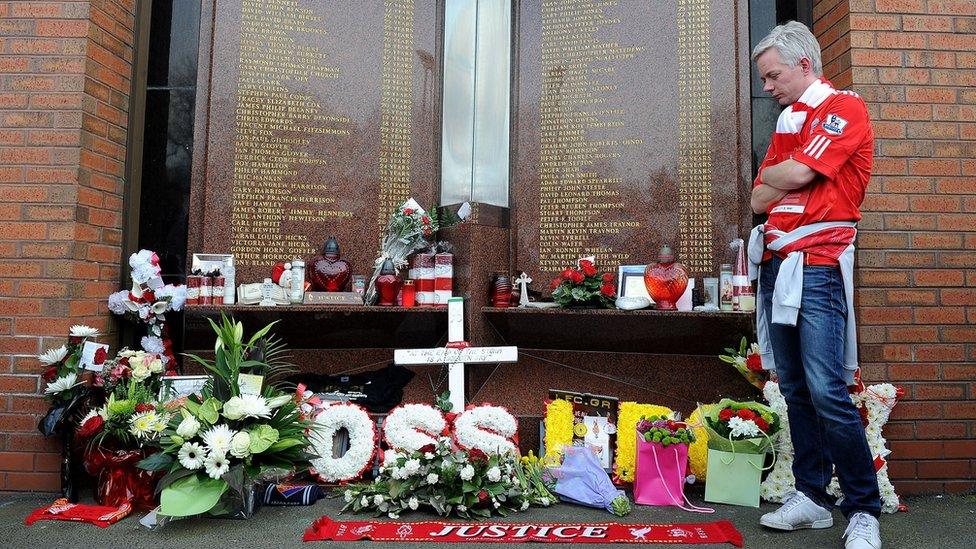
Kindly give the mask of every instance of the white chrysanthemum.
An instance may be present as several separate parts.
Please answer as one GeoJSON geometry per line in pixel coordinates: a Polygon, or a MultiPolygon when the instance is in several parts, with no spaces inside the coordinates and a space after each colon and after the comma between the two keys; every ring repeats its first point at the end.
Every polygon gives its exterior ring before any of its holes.
{"type": "Polygon", "coordinates": [[[230,451],[232,456],[243,459],[250,455],[250,444],[251,442],[250,435],[246,432],[241,431],[234,435],[231,442],[230,451]]]}
{"type": "Polygon", "coordinates": [[[123,290],[111,294],[108,299],[108,307],[111,312],[118,315],[125,315],[129,310],[128,304],[129,302],[129,291],[123,290]]]}
{"type": "Polygon", "coordinates": [[[66,390],[67,390],[83,382],[77,381],[77,375],[74,373],[69,373],[48,384],[44,392],[49,395],[54,395],[66,390]]]}
{"type": "Polygon", "coordinates": [[[178,453],[178,458],[181,465],[188,470],[197,470],[204,466],[204,449],[200,444],[187,442],[182,445],[178,453]]]}
{"type": "Polygon", "coordinates": [[[733,416],[729,421],[730,433],[732,437],[741,437],[748,438],[755,437],[760,435],[760,430],[757,424],[751,420],[745,420],[737,416],[733,416]]]}
{"type": "Polygon", "coordinates": [[[196,435],[201,426],[200,422],[193,416],[188,416],[183,419],[176,430],[177,435],[186,439],[188,439],[196,435]]]}
{"type": "Polygon", "coordinates": [[[94,338],[98,337],[100,333],[98,329],[84,325],[73,325],[70,329],[69,334],[71,337],[94,338]]]}
{"type": "Polygon", "coordinates": [[[149,438],[157,432],[156,426],[160,419],[159,414],[154,410],[144,412],[135,414],[129,420],[130,433],[137,438],[149,438]]]}
{"type": "Polygon", "coordinates": [[[460,478],[464,481],[470,481],[474,477],[475,471],[474,467],[470,464],[466,464],[460,471],[460,478]]]}
{"type": "Polygon", "coordinates": [[[420,468],[420,461],[417,459],[410,459],[405,462],[404,467],[407,476],[412,476],[419,472],[420,468]]]}
{"type": "Polygon", "coordinates": [[[48,366],[60,363],[67,355],[67,348],[63,344],[61,347],[54,349],[50,349],[39,355],[36,356],[44,366],[48,366]]]}
{"type": "Polygon", "coordinates": [[[140,343],[143,350],[147,353],[159,355],[165,352],[165,348],[163,340],[161,338],[153,336],[145,336],[141,338],[140,343]]]}
{"type": "Polygon", "coordinates": [[[490,482],[497,482],[501,480],[501,473],[500,469],[496,466],[492,466],[487,472],[487,477],[490,482]]]}
{"type": "Polygon", "coordinates": [[[138,284],[148,283],[151,280],[158,277],[161,271],[158,265],[154,265],[152,259],[155,254],[152,251],[144,249],[130,255],[129,262],[131,269],[131,279],[138,284]]]}
{"type": "Polygon", "coordinates": [[[434,473],[429,473],[426,478],[427,484],[428,484],[432,485],[437,483],[439,479],[439,478],[438,474],[434,473]]]}
{"type": "Polygon", "coordinates": [[[201,437],[208,450],[208,454],[225,453],[230,449],[231,442],[236,432],[232,430],[225,424],[222,424],[214,426],[210,429],[202,434],[201,437]]]}
{"type": "Polygon", "coordinates": [[[204,467],[207,474],[213,479],[218,479],[229,470],[230,464],[226,456],[223,452],[215,452],[211,451],[208,454],[204,462],[204,467]]]}
{"type": "Polygon", "coordinates": [[[243,417],[268,418],[271,416],[271,409],[266,399],[263,396],[246,394],[239,397],[233,397],[224,404],[224,416],[232,420],[236,420],[243,417]]]}
{"type": "Polygon", "coordinates": [[[419,507],[419,501],[417,497],[413,496],[408,501],[408,507],[412,510],[417,510],[419,507]]]}
{"type": "Polygon", "coordinates": [[[178,311],[182,310],[185,303],[186,295],[186,287],[181,285],[177,286],[168,284],[155,290],[155,295],[158,300],[169,298],[168,308],[171,310],[178,311]]]}

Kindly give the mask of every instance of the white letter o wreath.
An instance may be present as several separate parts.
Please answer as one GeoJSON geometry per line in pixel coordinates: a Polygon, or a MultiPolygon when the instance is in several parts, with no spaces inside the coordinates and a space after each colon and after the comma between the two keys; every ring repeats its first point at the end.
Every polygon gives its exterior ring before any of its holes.
{"type": "Polygon", "coordinates": [[[317,415],[309,437],[314,452],[320,456],[310,461],[322,480],[326,482],[343,482],[357,479],[371,466],[376,446],[377,435],[374,421],[369,416],[365,409],[355,404],[344,403],[329,405],[317,415]],[[349,432],[349,448],[342,457],[333,458],[333,441],[337,431],[343,427],[349,432]]]}

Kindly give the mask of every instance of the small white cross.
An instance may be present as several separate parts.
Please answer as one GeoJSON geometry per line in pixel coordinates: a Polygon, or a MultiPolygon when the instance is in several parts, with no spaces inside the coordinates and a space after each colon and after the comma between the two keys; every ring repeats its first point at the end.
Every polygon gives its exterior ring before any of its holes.
{"type": "Polygon", "coordinates": [[[526,307],[529,303],[528,288],[528,284],[532,282],[532,279],[528,277],[526,273],[522,272],[519,278],[515,280],[520,286],[520,296],[519,307],[526,307]]]}

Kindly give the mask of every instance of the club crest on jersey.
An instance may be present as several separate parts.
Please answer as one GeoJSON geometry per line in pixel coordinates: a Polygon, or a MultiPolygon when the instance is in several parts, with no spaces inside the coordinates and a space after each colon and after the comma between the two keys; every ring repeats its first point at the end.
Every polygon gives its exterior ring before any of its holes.
{"type": "Polygon", "coordinates": [[[847,121],[836,114],[828,114],[823,124],[823,127],[826,132],[833,135],[841,135],[847,123],[847,121]]]}

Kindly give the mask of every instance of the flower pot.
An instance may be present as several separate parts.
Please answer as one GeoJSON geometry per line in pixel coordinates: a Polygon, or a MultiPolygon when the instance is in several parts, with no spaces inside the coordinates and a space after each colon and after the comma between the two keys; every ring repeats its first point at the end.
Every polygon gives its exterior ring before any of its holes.
{"type": "Polygon", "coordinates": [[[158,498],[155,492],[156,484],[163,472],[145,471],[137,467],[138,462],[153,452],[142,449],[116,449],[97,446],[93,446],[85,453],[83,463],[85,468],[96,480],[93,497],[98,504],[117,507],[127,500],[135,510],[150,510],[158,506],[158,498]]]}

